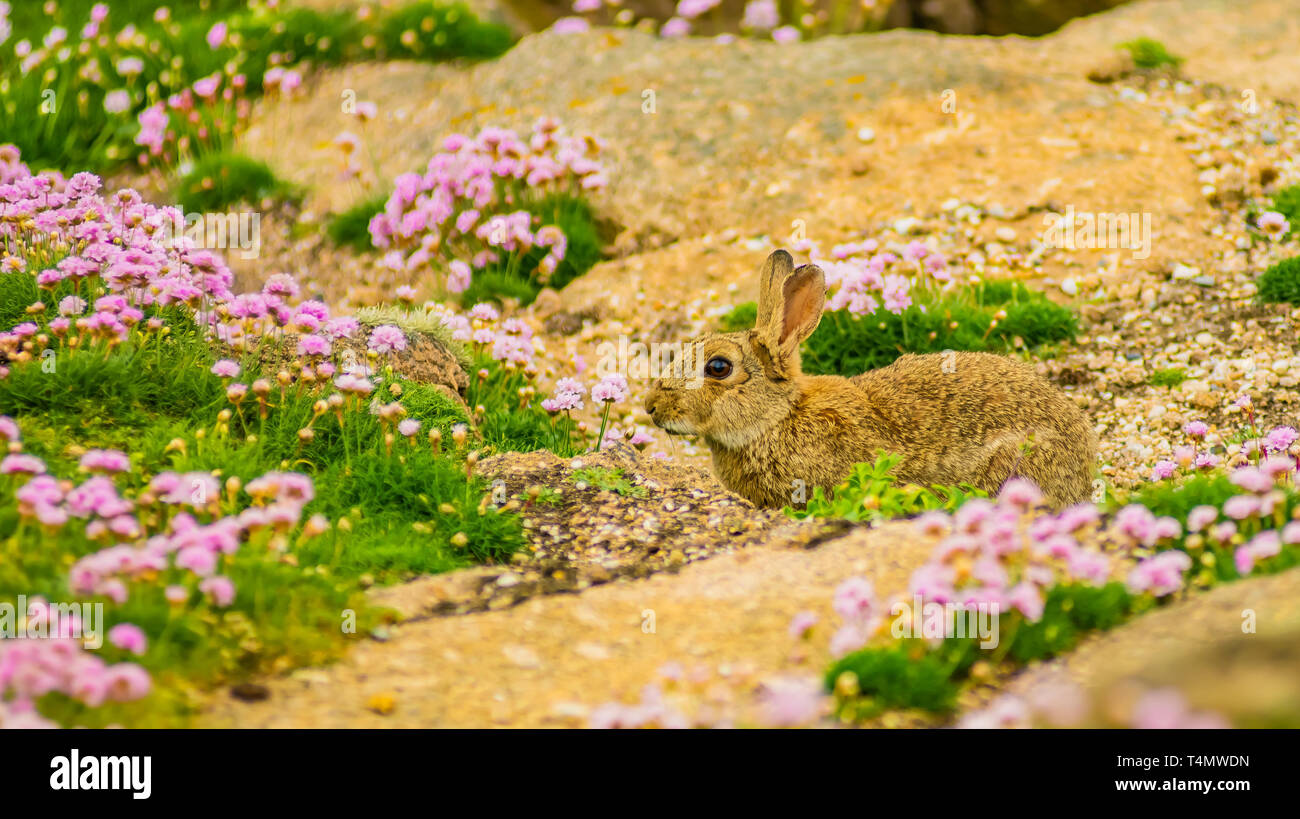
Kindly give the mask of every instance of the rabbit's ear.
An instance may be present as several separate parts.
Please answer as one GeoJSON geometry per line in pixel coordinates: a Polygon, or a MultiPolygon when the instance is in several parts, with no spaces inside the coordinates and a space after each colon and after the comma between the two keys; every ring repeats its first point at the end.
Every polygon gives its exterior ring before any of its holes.
{"type": "Polygon", "coordinates": [[[814,332],[822,317],[826,293],[825,277],[823,271],[814,264],[800,266],[785,282],[783,288],[783,311],[779,346],[783,355],[789,355],[814,332]]]}
{"type": "Polygon", "coordinates": [[[779,330],[773,326],[774,318],[779,322],[783,311],[784,287],[786,281],[794,271],[793,260],[790,254],[783,250],[776,250],[767,259],[760,270],[759,295],[755,329],[761,333],[779,334],[779,330]]]}
{"type": "MultiPolygon", "coordinates": [[[[759,322],[752,334],[756,352],[769,378],[780,380],[790,379],[799,375],[799,345],[813,333],[821,319],[826,294],[825,275],[817,265],[808,264],[789,272],[783,280],[764,291],[770,316],[763,322],[763,307],[760,306],[759,322]]],[[[768,266],[764,266],[764,275],[769,273],[768,266]]]]}

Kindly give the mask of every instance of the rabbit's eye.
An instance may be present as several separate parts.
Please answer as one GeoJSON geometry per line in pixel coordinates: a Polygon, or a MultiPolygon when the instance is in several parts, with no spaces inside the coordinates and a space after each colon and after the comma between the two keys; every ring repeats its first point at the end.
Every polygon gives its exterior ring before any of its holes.
{"type": "Polygon", "coordinates": [[[732,363],[723,357],[714,357],[707,362],[704,369],[706,375],[713,378],[720,379],[727,377],[732,371],[732,363]]]}

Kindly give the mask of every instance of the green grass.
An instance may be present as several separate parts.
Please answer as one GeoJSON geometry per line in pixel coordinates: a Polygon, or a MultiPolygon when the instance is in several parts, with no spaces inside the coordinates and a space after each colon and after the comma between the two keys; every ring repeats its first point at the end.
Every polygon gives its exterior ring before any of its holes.
{"type": "MultiPolygon", "coordinates": [[[[219,70],[246,75],[248,96],[262,93],[262,77],[270,66],[328,66],[363,60],[402,59],[437,61],[452,59],[485,59],[501,55],[513,45],[513,34],[503,25],[478,20],[464,4],[438,4],[424,0],[376,12],[370,20],[360,20],[353,10],[330,11],[302,8],[250,11],[243,0],[206,0],[200,3],[170,4],[172,19],[163,25],[152,21],[156,3],[139,0],[114,2],[102,32],[115,33],[130,22],[146,40],[145,47],[110,42],[56,68],[51,78],[45,78],[46,66],[24,74],[13,59],[0,64],[0,111],[5,122],[3,140],[16,144],[33,170],[55,168],[67,171],[110,172],[135,159],[140,149],[132,141],[138,130],[136,118],[142,109],[219,70]],[[111,115],[103,107],[106,93],[125,87],[133,92],[129,110],[111,115]],[[132,80],[118,75],[116,65],[127,55],[142,59],[144,71],[132,80]],[[230,28],[227,42],[214,51],[206,42],[207,32],[220,20],[230,28]],[[90,83],[79,76],[83,63],[93,63],[100,79],[90,83]],[[54,108],[45,105],[49,91],[54,92],[54,108]]],[[[91,0],[64,0],[54,14],[47,17],[39,0],[12,3],[14,31],[4,49],[25,38],[37,44],[53,24],[64,25],[73,41],[88,18],[91,0]]],[[[227,111],[209,125],[208,145],[199,151],[230,149],[233,135],[227,111]]]]}
{"type": "Polygon", "coordinates": [[[885,520],[916,515],[926,511],[939,509],[954,511],[969,499],[975,497],[987,497],[987,493],[968,485],[954,487],[942,486],[922,487],[914,485],[898,485],[893,471],[903,458],[877,450],[875,462],[855,464],[847,479],[836,487],[829,497],[822,487],[813,487],[804,508],[786,507],[785,512],[793,517],[839,518],[854,521],[885,520]]]}
{"type": "Polygon", "coordinates": [[[1300,306],[1300,257],[1292,257],[1278,262],[1267,269],[1257,281],[1257,297],[1259,301],[1267,303],[1287,303],[1300,306]]]}
{"type": "Polygon", "coordinates": [[[574,470],[568,478],[575,484],[584,484],[592,488],[602,491],[611,491],[625,497],[643,498],[646,494],[646,488],[631,483],[625,476],[621,469],[604,467],[588,467],[574,470]]]}
{"type": "Polygon", "coordinates": [[[1174,367],[1153,371],[1147,382],[1153,386],[1172,388],[1176,388],[1188,378],[1184,367],[1174,367]]]}
{"type": "Polygon", "coordinates": [[[1077,318],[1071,310],[1016,282],[992,281],[938,296],[916,293],[914,303],[898,315],[879,309],[874,315],[859,317],[843,310],[825,313],[817,329],[802,347],[802,367],[808,374],[837,374],[849,376],[886,366],[904,353],[938,353],[946,350],[1008,352],[1072,339],[1077,332],[1077,318]]]}
{"type": "Polygon", "coordinates": [[[290,200],[300,196],[295,186],[279,179],[265,162],[237,154],[227,153],[216,153],[202,156],[189,172],[179,180],[176,192],[177,202],[188,212],[204,212],[223,211],[242,204],[257,205],[266,200],[290,200]]]}

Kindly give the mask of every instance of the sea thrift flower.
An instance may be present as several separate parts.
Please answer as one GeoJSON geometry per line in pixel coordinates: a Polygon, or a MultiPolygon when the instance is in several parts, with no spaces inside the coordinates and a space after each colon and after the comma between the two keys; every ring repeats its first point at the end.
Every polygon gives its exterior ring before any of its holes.
{"type": "Polygon", "coordinates": [[[760,696],[762,707],[762,722],[769,727],[794,727],[807,725],[818,720],[827,702],[827,698],[819,681],[812,678],[799,678],[783,677],[765,682],[760,696]]]}
{"type": "Polygon", "coordinates": [[[143,631],[137,626],[127,623],[121,623],[111,628],[107,636],[110,644],[139,656],[145,654],[147,647],[147,639],[143,631]]]}
{"type": "Polygon", "coordinates": [[[1182,550],[1170,549],[1140,562],[1130,573],[1127,580],[1128,589],[1135,594],[1149,592],[1158,597],[1167,596],[1183,587],[1183,573],[1191,568],[1193,560],[1182,550]]]}
{"type": "Polygon", "coordinates": [[[1278,426],[1271,430],[1262,442],[1265,453],[1286,452],[1300,435],[1294,428],[1287,426],[1278,426]]]}
{"type": "Polygon", "coordinates": [[[622,375],[612,374],[602,378],[591,390],[591,396],[594,401],[609,402],[619,402],[626,399],[628,391],[628,385],[626,380],[622,375]]]}
{"type": "Polygon", "coordinates": [[[1151,480],[1156,481],[1163,481],[1175,475],[1178,471],[1178,465],[1170,460],[1161,460],[1152,468],[1151,475],[1151,480]]]}
{"type": "Polygon", "coordinates": [[[117,450],[92,449],[88,451],[81,457],[79,465],[82,470],[92,472],[124,472],[130,469],[130,460],[126,454],[117,450]]]}
{"type": "Polygon", "coordinates": [[[858,576],[844,581],[837,588],[834,595],[832,606],[835,612],[846,622],[864,623],[870,619],[876,607],[873,584],[868,580],[858,576]]]}
{"type": "Polygon", "coordinates": [[[204,579],[199,584],[199,591],[210,599],[214,605],[220,608],[225,608],[232,604],[235,598],[235,587],[231,580],[224,576],[218,575],[204,579]]]}
{"type": "Polygon", "coordinates": [[[399,352],[405,350],[407,342],[404,334],[399,328],[393,325],[381,325],[372,330],[368,343],[368,348],[378,353],[399,352]]]}
{"type": "Polygon", "coordinates": [[[241,371],[240,365],[235,361],[228,359],[221,359],[214,363],[210,370],[213,374],[223,378],[237,378],[241,371]]]}
{"type": "Polygon", "coordinates": [[[1259,229],[1273,239],[1278,239],[1286,235],[1290,230],[1290,225],[1285,215],[1275,211],[1267,211],[1259,216],[1257,222],[1259,229]]]}

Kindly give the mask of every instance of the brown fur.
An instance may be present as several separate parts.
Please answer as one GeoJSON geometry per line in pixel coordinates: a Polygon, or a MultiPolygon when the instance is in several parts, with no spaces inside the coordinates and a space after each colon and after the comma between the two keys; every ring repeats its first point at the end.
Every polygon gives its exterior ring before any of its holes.
{"type": "Polygon", "coordinates": [[[877,448],[903,456],[896,474],[902,480],[919,484],[970,484],[995,494],[1013,475],[1032,479],[1055,507],[1084,500],[1088,497],[1097,443],[1084,413],[1063,393],[1016,360],[984,353],[904,355],[890,366],[851,378],[802,375],[797,348],[815,330],[822,312],[826,289],[823,272],[812,264],[794,270],[791,256],[776,250],[762,267],[758,322],[754,330],[694,339],[694,380],[713,357],[722,357],[733,365],[726,378],[704,377],[701,382],[683,378],[662,378],[652,388],[646,407],[656,425],[678,434],[697,434],[710,446],[715,472],[724,485],[761,507],[790,505],[799,482],[831,489],[846,478],[854,462],[871,461],[877,448]]]}

